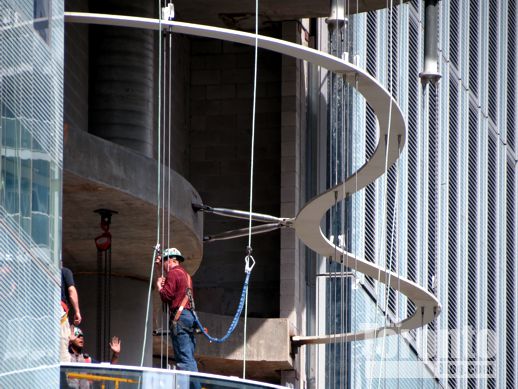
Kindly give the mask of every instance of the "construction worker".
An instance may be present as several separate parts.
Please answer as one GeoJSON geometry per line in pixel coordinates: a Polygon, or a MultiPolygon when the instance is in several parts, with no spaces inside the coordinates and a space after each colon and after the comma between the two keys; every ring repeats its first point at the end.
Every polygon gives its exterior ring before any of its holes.
{"type": "Polygon", "coordinates": [[[162,256],[157,256],[156,263],[162,262],[163,276],[158,277],[156,284],[158,291],[163,302],[167,304],[170,310],[170,316],[169,325],[172,336],[172,341],[177,370],[198,371],[196,360],[194,357],[195,346],[194,325],[194,316],[192,310],[192,281],[190,276],[180,264],[185,259],[177,248],[169,248],[164,251],[162,256]]]}
{"type": "Polygon", "coordinates": [[[72,270],[62,266],[61,273],[61,303],[62,313],[60,321],[60,362],[70,362],[70,356],[68,349],[69,339],[71,335],[71,321],[75,325],[79,325],[82,319],[79,307],[79,302],[78,295],[74,280],[72,270]],[[69,316],[70,307],[74,312],[73,321],[69,316]]]}
{"type": "MultiPolygon", "coordinates": [[[[73,327],[70,337],[68,350],[70,355],[70,361],[80,363],[99,363],[89,355],[83,352],[84,348],[84,336],[82,330],[78,327],[73,327]]],[[[94,386],[94,382],[88,379],[80,378],[70,378],[66,375],[65,377],[67,385],[61,387],[65,387],[77,389],[91,389],[99,386],[94,386]]],[[[114,336],[109,344],[112,352],[111,364],[118,364],[119,355],[121,350],[121,342],[118,337],[114,336]]],[[[61,381],[63,386],[64,381],[61,381]]]]}
{"type": "Polygon", "coordinates": [[[79,300],[77,290],[76,288],[72,271],[68,268],[62,267],[61,271],[62,275],[61,294],[61,300],[69,309],[71,308],[73,312],[73,321],[69,319],[70,322],[77,326],[81,323],[82,319],[79,306],[79,300]]]}
{"type": "MultiPolygon", "coordinates": [[[[99,363],[89,355],[83,352],[84,348],[84,336],[82,331],[79,327],[75,327],[70,335],[69,350],[71,362],[94,363],[99,363]]],[[[114,336],[109,344],[112,352],[111,364],[117,364],[118,362],[121,349],[121,343],[120,339],[116,336],[114,336]]]]}

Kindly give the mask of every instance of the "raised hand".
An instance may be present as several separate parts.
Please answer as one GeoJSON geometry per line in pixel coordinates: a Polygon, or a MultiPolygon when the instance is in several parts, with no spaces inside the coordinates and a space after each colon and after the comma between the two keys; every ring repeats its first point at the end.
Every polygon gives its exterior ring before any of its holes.
{"type": "Polygon", "coordinates": [[[111,349],[113,353],[118,355],[120,353],[121,347],[121,342],[119,337],[115,336],[113,336],[110,343],[109,344],[111,349]]]}

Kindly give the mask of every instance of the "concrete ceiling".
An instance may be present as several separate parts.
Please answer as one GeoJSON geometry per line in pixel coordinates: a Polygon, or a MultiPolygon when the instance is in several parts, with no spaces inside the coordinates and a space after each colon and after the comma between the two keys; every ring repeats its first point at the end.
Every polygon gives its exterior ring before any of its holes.
{"type": "MultiPolygon", "coordinates": [[[[255,8],[255,0],[181,0],[174,2],[176,14],[176,20],[180,21],[212,25],[217,26],[225,26],[231,28],[252,28],[254,22],[255,8]]],[[[307,17],[325,17],[329,15],[330,9],[330,0],[286,0],[282,1],[274,0],[259,0],[259,12],[261,21],[263,25],[269,21],[273,21],[292,20],[307,17]]]]}
{"type": "MultiPolygon", "coordinates": [[[[178,0],[174,2],[177,21],[205,24],[216,26],[249,30],[253,29],[255,13],[255,0],[178,0]]],[[[327,17],[331,15],[331,0],[259,0],[259,12],[261,25],[265,27],[269,22],[293,20],[304,18],[327,17]]],[[[352,14],[381,9],[387,6],[386,0],[345,0],[345,9],[347,14],[352,14]]]]}
{"type": "MultiPolygon", "coordinates": [[[[204,24],[215,26],[250,30],[254,29],[255,7],[255,0],[178,0],[173,1],[175,9],[175,20],[184,22],[204,24]]],[[[267,26],[271,22],[294,20],[305,18],[327,17],[331,16],[331,0],[259,0],[259,12],[261,26],[267,26]]],[[[387,6],[386,0],[344,0],[345,14],[352,14],[381,9],[387,6]]],[[[67,5],[67,11],[89,12],[78,4],[67,5]]],[[[146,16],[144,15],[131,15],[135,16],[146,16]]]]}

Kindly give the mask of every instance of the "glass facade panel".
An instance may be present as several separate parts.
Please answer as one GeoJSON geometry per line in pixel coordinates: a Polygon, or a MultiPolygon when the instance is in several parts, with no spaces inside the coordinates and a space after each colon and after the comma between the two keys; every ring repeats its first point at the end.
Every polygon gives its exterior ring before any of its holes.
{"type": "Polygon", "coordinates": [[[63,2],[45,0],[5,0],[0,3],[0,145],[0,318],[0,387],[59,387],[59,322],[61,314],[60,299],[60,271],[62,145],[63,51],[63,2]]]}
{"type": "Polygon", "coordinates": [[[130,366],[107,366],[87,364],[68,364],[61,367],[61,388],[79,387],[111,389],[109,388],[135,388],[150,389],[159,388],[198,389],[204,388],[209,389],[238,389],[283,388],[279,386],[231,377],[219,377],[214,375],[173,370],[129,367],[130,366]]]}
{"type": "MultiPolygon", "coordinates": [[[[348,249],[357,255],[392,270],[425,287],[439,298],[443,309],[437,320],[429,325],[406,334],[369,341],[354,341],[349,355],[338,347],[326,346],[327,387],[456,387],[515,387],[517,378],[516,323],[518,319],[516,299],[511,291],[516,289],[516,179],[515,126],[516,90],[509,86],[515,84],[516,62],[516,28],[496,21],[508,19],[517,12],[516,2],[439,2],[438,65],[442,78],[437,84],[425,83],[418,78],[423,68],[424,11],[419,2],[410,2],[392,9],[347,16],[347,29],[353,37],[347,58],[360,58],[361,66],[393,93],[406,116],[408,129],[405,147],[397,163],[387,174],[352,197],[350,206],[330,211],[327,221],[328,239],[343,233],[348,249]],[[379,363],[377,376],[366,369],[368,358],[379,363]],[[468,23],[476,29],[460,28],[468,23]],[[348,373],[350,378],[335,378],[348,373]]],[[[394,291],[359,273],[351,278],[353,289],[328,286],[318,302],[327,308],[326,326],[328,333],[348,328],[337,324],[336,307],[342,307],[345,316],[338,321],[349,324],[351,330],[370,324],[390,324],[413,314],[415,307],[407,298],[395,295],[394,291]]],[[[328,151],[318,159],[328,170],[327,184],[333,185],[337,170],[352,157],[354,167],[364,162],[359,156],[370,157],[377,138],[377,123],[371,110],[354,99],[345,101],[332,90],[329,96],[330,105],[345,103],[344,115],[351,115],[353,126],[344,126],[353,142],[344,146],[333,123],[329,124],[328,151]],[[347,152],[334,154],[333,147],[347,152]]]]}

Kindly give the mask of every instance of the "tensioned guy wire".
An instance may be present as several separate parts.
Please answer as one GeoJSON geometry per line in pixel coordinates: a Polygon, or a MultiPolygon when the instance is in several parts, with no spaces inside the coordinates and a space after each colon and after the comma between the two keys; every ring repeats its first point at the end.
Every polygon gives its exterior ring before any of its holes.
{"type": "MultiPolygon", "coordinates": [[[[162,160],[159,160],[159,164],[163,166],[161,178],[161,186],[162,190],[161,194],[162,198],[161,205],[161,216],[162,230],[161,243],[165,242],[165,238],[166,230],[165,221],[166,201],[165,203],[166,184],[167,184],[165,179],[166,175],[165,169],[166,153],[166,146],[165,137],[167,125],[166,102],[165,96],[166,90],[166,80],[167,76],[166,69],[166,64],[167,58],[162,52],[162,62],[158,65],[162,67],[162,74],[163,76],[161,81],[162,85],[161,91],[162,99],[161,97],[162,111],[162,124],[161,128],[162,146],[162,160]]],[[[164,327],[164,315],[167,310],[167,304],[162,302],[161,306],[162,308],[161,312],[162,330],[164,327]]],[[[164,331],[161,331],[160,337],[161,349],[161,365],[163,361],[164,335],[164,331]]],[[[164,34],[162,30],[160,30],[159,39],[163,43],[164,38],[164,34]]],[[[163,266],[160,266],[160,275],[164,277],[163,266]]],[[[160,49],[164,50],[164,44],[160,49]]],[[[167,348],[167,343],[164,344],[167,348]]],[[[165,336],[167,337],[167,332],[165,336]]]]}
{"type": "MultiPolygon", "coordinates": [[[[254,68],[253,91],[252,118],[251,133],[250,185],[249,202],[249,229],[248,236],[247,257],[251,256],[252,249],[251,245],[252,227],[253,197],[254,150],[255,140],[256,109],[257,95],[258,51],[258,24],[259,18],[258,14],[259,4],[259,0],[255,0],[255,33],[254,56],[254,68]]],[[[246,379],[246,354],[247,332],[247,317],[248,295],[248,286],[245,293],[245,305],[243,339],[243,379],[246,379]]]]}
{"type": "MultiPolygon", "coordinates": [[[[172,134],[172,60],[172,39],[173,35],[172,27],[169,27],[167,34],[168,42],[167,64],[168,68],[167,75],[167,86],[168,102],[167,117],[168,123],[167,127],[168,131],[168,164],[167,162],[168,172],[167,187],[168,191],[167,212],[167,247],[171,247],[171,169],[172,165],[171,156],[172,134]]],[[[168,365],[169,357],[169,336],[170,332],[166,330],[165,350],[166,348],[166,360],[168,365]]],[[[169,311],[169,306],[167,303],[166,308],[166,317],[168,321],[170,312],[169,311]]],[[[169,20],[171,20],[171,15],[169,15],[169,20]]]]}
{"type": "MultiPolygon", "coordinates": [[[[142,349],[140,366],[142,367],[144,363],[145,351],[147,337],[149,318],[149,314],[151,295],[152,286],[154,273],[155,259],[157,252],[158,244],[160,240],[160,197],[161,189],[160,185],[161,175],[161,138],[160,134],[161,130],[161,93],[162,71],[161,66],[159,66],[158,83],[158,101],[157,118],[158,116],[157,125],[157,144],[158,142],[157,148],[158,152],[157,159],[158,163],[157,170],[157,237],[157,245],[154,250],[151,261],[150,281],[149,282],[146,311],[142,349]]],[[[159,56],[158,63],[162,64],[162,40],[159,39],[159,56]]],[[[159,33],[161,36],[162,30],[162,19],[160,16],[159,20],[159,33]]],[[[158,14],[161,15],[162,10],[160,0],[158,2],[158,14]]]]}
{"type": "MultiPolygon", "coordinates": [[[[388,152],[391,129],[390,125],[387,130],[388,135],[385,141],[385,150],[384,185],[382,189],[382,204],[386,205],[383,207],[381,227],[382,230],[379,237],[378,252],[378,264],[381,264],[382,254],[387,251],[382,248],[385,247],[386,235],[387,211],[386,206],[388,186],[388,152]]],[[[388,63],[387,70],[387,74],[390,76],[387,82],[389,92],[392,92],[391,83],[392,85],[392,47],[393,43],[392,34],[392,0],[387,0],[386,9],[387,7],[387,23],[388,49],[387,58],[388,63]]],[[[378,271],[376,290],[376,296],[380,296],[381,274],[381,266],[378,271]]],[[[375,321],[377,324],[380,307],[381,308],[377,297],[375,315],[375,321]]],[[[381,370],[385,358],[386,350],[382,350],[382,356],[380,366],[379,366],[381,370]]],[[[388,123],[391,123],[390,118],[392,114],[392,103],[389,99],[389,119],[388,123]]],[[[381,371],[378,376],[378,389],[381,382],[381,371]]],[[[385,259],[384,263],[385,271],[387,271],[387,260],[385,259]]],[[[368,380],[370,381],[368,386],[371,387],[372,381],[372,377],[368,380]]],[[[383,340],[382,345],[384,349],[385,344],[383,340]]],[[[373,347],[373,352],[375,352],[375,347],[373,347]]]]}
{"type": "MultiPolygon", "coordinates": [[[[389,179],[388,174],[388,147],[389,149],[388,139],[390,139],[390,133],[391,129],[389,126],[386,148],[384,180],[383,195],[383,204],[386,204],[383,208],[382,232],[380,242],[380,253],[385,253],[384,270],[387,271],[388,265],[386,245],[387,235],[387,208],[389,179]],[[385,248],[382,251],[381,247],[385,248]]],[[[393,73],[392,64],[393,39],[392,34],[393,33],[392,26],[393,0],[389,0],[386,5],[387,7],[387,27],[388,43],[387,62],[388,60],[387,73],[388,76],[387,85],[389,92],[392,92],[393,73]]],[[[380,361],[378,377],[378,389],[380,388],[382,375],[381,371],[386,361],[385,337],[383,337],[382,342],[381,360],[380,361]]],[[[381,307],[379,303],[377,303],[376,316],[376,320],[377,322],[378,313],[381,307]]],[[[384,288],[384,300],[389,292],[389,288],[384,288]]],[[[381,273],[379,270],[378,275],[378,291],[380,284],[380,277],[381,273]]],[[[392,105],[390,100],[389,103],[389,117],[391,114],[392,105]]],[[[387,311],[384,311],[384,321],[387,317],[387,311]]],[[[381,254],[379,259],[381,262],[381,254]]],[[[386,283],[390,285],[390,281],[386,283]]]]}

